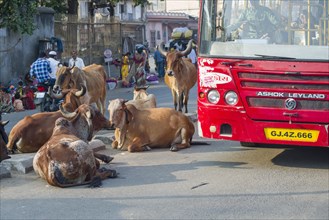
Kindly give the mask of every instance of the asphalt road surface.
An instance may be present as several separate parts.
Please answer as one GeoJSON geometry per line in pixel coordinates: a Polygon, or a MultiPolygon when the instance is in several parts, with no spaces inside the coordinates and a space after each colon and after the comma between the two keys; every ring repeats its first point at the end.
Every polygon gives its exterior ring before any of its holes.
{"type": "MultiPolygon", "coordinates": [[[[167,149],[154,149],[148,152],[136,153],[121,152],[113,149],[109,146],[101,152],[115,157],[111,164],[102,164],[102,166],[118,170],[119,178],[105,180],[100,188],[89,188],[84,186],[64,189],[50,186],[32,172],[25,174],[14,173],[11,178],[0,179],[0,219],[144,219],[329,219],[329,194],[328,149],[299,147],[295,148],[257,147],[257,148],[241,147],[238,142],[201,139],[196,133],[194,140],[203,142],[209,145],[194,145],[190,148],[176,152],[171,152],[167,149]]],[[[172,107],[171,94],[162,81],[160,84],[151,86],[148,91],[155,94],[158,100],[158,106],[172,107]]],[[[108,92],[108,99],[132,97],[131,89],[116,89],[108,92]]],[[[196,87],[191,93],[190,112],[196,111],[196,87]]],[[[12,123],[24,116],[13,113],[4,116],[5,120],[10,119],[12,123]]]]}

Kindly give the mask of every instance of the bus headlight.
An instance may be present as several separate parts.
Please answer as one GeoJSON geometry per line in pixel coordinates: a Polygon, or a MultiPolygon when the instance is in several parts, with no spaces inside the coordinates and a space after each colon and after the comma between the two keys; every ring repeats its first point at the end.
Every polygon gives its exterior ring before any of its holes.
{"type": "Polygon", "coordinates": [[[212,90],[208,92],[208,97],[207,97],[209,102],[215,104],[217,104],[219,102],[220,98],[220,96],[217,90],[212,90]]]}
{"type": "Polygon", "coordinates": [[[226,103],[233,106],[234,105],[236,105],[238,101],[238,96],[234,91],[230,91],[226,93],[225,98],[226,103]]]}

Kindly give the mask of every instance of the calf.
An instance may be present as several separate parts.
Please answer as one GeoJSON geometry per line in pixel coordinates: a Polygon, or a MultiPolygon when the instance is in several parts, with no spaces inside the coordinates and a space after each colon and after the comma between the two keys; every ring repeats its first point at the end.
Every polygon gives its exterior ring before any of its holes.
{"type": "Polygon", "coordinates": [[[151,148],[164,147],[170,147],[170,151],[177,151],[177,150],[189,147],[195,130],[194,126],[190,119],[182,113],[169,108],[152,108],[141,110],[137,109],[134,105],[128,104],[126,105],[124,100],[120,99],[116,99],[111,101],[108,108],[110,115],[109,119],[113,126],[121,131],[119,141],[121,144],[120,150],[127,150],[130,152],[139,152],[145,150],[150,150],[151,148]]]}
{"type": "Polygon", "coordinates": [[[98,126],[97,124],[107,120],[95,107],[84,104],[79,107],[80,112],[67,113],[61,106],[61,111],[66,118],[61,117],[56,120],[52,135],[48,141],[39,149],[34,158],[33,163],[33,167],[35,171],[40,177],[44,179],[51,185],[61,187],[68,187],[89,184],[94,187],[100,186],[103,179],[107,178],[116,177],[116,173],[114,170],[104,169],[99,169],[99,163],[96,159],[92,150],[88,144],[92,137],[94,131],[94,127],[98,126]]]}
{"type": "Polygon", "coordinates": [[[6,145],[8,141],[8,137],[5,131],[4,126],[8,124],[9,121],[2,121],[2,118],[0,113],[0,162],[6,159],[9,159],[10,157],[9,155],[8,157],[8,152],[6,146],[6,145]]]}

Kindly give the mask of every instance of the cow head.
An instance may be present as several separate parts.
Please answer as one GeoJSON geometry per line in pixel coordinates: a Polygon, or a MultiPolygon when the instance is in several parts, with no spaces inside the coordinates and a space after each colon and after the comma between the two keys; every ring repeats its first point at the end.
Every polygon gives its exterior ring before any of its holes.
{"type": "MultiPolygon", "coordinates": [[[[68,94],[73,94],[69,96],[77,97],[77,98],[81,97],[85,95],[87,90],[86,86],[83,84],[81,84],[81,89],[65,89],[61,91],[54,93],[54,92],[49,86],[49,88],[48,92],[50,96],[54,99],[61,99],[65,97],[67,97],[68,94]]],[[[71,99],[67,100],[68,101],[71,99]]]]}
{"type": "Polygon", "coordinates": [[[76,89],[65,89],[57,93],[54,93],[50,87],[48,92],[50,96],[54,99],[62,99],[64,96],[64,100],[63,102],[64,108],[69,110],[72,111],[76,110],[81,104],[87,103],[87,99],[89,103],[89,97],[86,93],[87,90],[85,85],[81,84],[81,88],[80,90],[76,89]]]}
{"type": "Polygon", "coordinates": [[[78,85],[82,84],[81,74],[79,73],[83,70],[78,69],[80,68],[74,67],[71,68],[64,66],[60,67],[59,67],[56,73],[56,80],[55,84],[53,88],[54,92],[56,92],[60,90],[73,88],[77,88],[78,85]]]}
{"type": "Polygon", "coordinates": [[[192,48],[193,40],[190,40],[187,45],[186,49],[183,51],[177,51],[167,52],[163,50],[163,41],[159,47],[159,51],[162,55],[166,57],[167,67],[166,73],[170,76],[171,76],[175,75],[175,71],[178,72],[179,72],[179,68],[181,63],[182,63],[182,59],[181,58],[188,55],[191,52],[192,48]]]}
{"type": "Polygon", "coordinates": [[[93,134],[98,131],[104,128],[108,129],[112,126],[109,122],[97,108],[91,105],[83,104],[82,104],[73,112],[69,112],[62,107],[64,106],[60,106],[60,110],[64,118],[65,118],[72,122],[77,131],[78,135],[81,139],[85,138],[87,141],[91,140],[93,134]]]}
{"type": "Polygon", "coordinates": [[[0,163],[3,160],[8,159],[11,157],[7,155],[9,154],[8,153],[6,145],[8,142],[8,137],[5,131],[4,126],[10,121],[2,121],[1,114],[0,115],[0,163]]]}
{"type": "Polygon", "coordinates": [[[140,99],[142,99],[147,98],[148,94],[147,91],[146,91],[149,86],[135,86],[134,89],[133,96],[133,100],[140,99]]]}
{"type": "Polygon", "coordinates": [[[109,120],[112,127],[118,128],[122,128],[126,125],[125,124],[129,123],[129,118],[131,113],[128,110],[126,105],[124,104],[128,101],[126,100],[120,99],[116,99],[109,102],[108,110],[109,112],[109,120]]]}

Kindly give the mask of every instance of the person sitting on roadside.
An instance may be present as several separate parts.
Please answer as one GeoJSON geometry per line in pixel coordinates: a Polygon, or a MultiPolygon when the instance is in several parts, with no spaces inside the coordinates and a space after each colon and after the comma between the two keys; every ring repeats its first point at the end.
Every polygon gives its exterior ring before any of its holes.
{"type": "Polygon", "coordinates": [[[24,111],[25,110],[23,104],[22,100],[19,98],[21,97],[19,93],[16,93],[14,97],[15,97],[15,99],[13,105],[16,112],[20,111],[24,111]]]}

